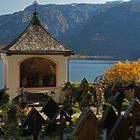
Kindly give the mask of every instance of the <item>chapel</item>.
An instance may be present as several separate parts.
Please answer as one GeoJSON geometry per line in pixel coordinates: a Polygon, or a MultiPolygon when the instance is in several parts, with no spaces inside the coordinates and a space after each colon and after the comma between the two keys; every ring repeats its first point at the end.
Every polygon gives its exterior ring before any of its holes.
{"type": "Polygon", "coordinates": [[[64,47],[58,40],[49,33],[41,23],[39,19],[38,14],[35,10],[32,16],[32,18],[29,24],[23,32],[14,40],[8,45],[2,49],[0,53],[4,66],[4,86],[8,87],[8,91],[11,100],[17,95],[17,91],[22,88],[23,88],[27,91],[36,92],[46,91],[47,92],[54,90],[56,91],[55,99],[59,102],[61,96],[61,92],[60,91],[61,87],[68,79],[68,56],[73,55],[73,51],[69,49],[64,47]]]}

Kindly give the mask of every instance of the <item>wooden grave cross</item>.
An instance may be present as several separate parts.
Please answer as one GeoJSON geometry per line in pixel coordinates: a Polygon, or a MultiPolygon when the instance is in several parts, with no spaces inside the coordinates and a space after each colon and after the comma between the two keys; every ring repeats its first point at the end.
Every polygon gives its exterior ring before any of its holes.
{"type": "Polygon", "coordinates": [[[125,118],[123,117],[125,116],[119,116],[119,118],[118,118],[110,132],[108,137],[107,140],[128,140],[131,136],[131,132],[129,128],[129,126],[125,118]]]}
{"type": "Polygon", "coordinates": [[[87,81],[85,77],[81,82],[80,85],[80,89],[86,92],[88,91],[89,87],[88,81],[87,81]]]}
{"type": "Polygon", "coordinates": [[[35,108],[32,108],[28,115],[27,116],[27,117],[24,121],[22,125],[24,127],[28,126],[30,130],[32,135],[33,135],[33,139],[36,140],[38,140],[38,136],[40,131],[41,131],[43,123],[44,124],[45,124],[45,120],[35,108]]]}
{"type": "Polygon", "coordinates": [[[133,98],[131,101],[129,106],[124,115],[124,117],[126,120],[129,115],[131,112],[131,121],[130,119],[129,123],[131,126],[131,128],[130,128],[133,140],[136,140],[136,127],[137,123],[136,120],[137,122],[136,117],[137,115],[140,111],[140,104],[138,103],[136,98],[133,98]]]}
{"type": "Polygon", "coordinates": [[[116,113],[111,105],[108,105],[105,109],[105,110],[102,117],[100,121],[100,124],[102,127],[107,129],[107,136],[108,136],[114,124],[118,117],[116,114],[116,113]]]}
{"type": "Polygon", "coordinates": [[[123,116],[119,116],[119,117],[115,123],[109,135],[108,140],[113,140],[111,139],[118,140],[128,140],[129,138],[133,138],[131,139],[136,140],[136,116],[139,111],[140,113],[140,106],[135,98],[130,102],[130,104],[128,108],[123,116]],[[131,112],[132,117],[131,115],[131,119],[129,123],[127,120],[127,116],[128,117],[131,112]],[[131,124],[131,128],[130,126],[131,124]]]}
{"type": "Polygon", "coordinates": [[[44,106],[41,111],[42,112],[50,119],[52,119],[56,114],[59,110],[60,108],[56,102],[50,97],[49,98],[44,106]]]}
{"type": "Polygon", "coordinates": [[[98,119],[96,117],[90,109],[86,109],[88,110],[85,110],[81,113],[80,118],[79,116],[75,129],[74,127],[73,135],[77,137],[75,138],[78,138],[78,140],[98,140],[100,136],[102,133],[102,131],[98,123],[98,119]]]}

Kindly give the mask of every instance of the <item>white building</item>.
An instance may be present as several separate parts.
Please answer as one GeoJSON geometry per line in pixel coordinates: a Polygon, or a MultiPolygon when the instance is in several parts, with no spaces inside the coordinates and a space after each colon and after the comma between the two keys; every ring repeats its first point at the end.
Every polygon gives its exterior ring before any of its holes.
{"type": "Polygon", "coordinates": [[[1,50],[1,57],[3,61],[4,65],[4,84],[9,90],[10,99],[12,99],[17,95],[17,91],[21,88],[24,87],[26,91],[30,91],[34,92],[39,91],[50,91],[55,89],[56,94],[55,98],[58,102],[59,101],[61,96],[61,92],[59,92],[60,88],[68,79],[68,56],[72,55],[73,53],[72,51],[66,48],[53,37],[41,24],[38,18],[36,11],[33,14],[32,20],[25,30],[12,42],[1,50]]]}

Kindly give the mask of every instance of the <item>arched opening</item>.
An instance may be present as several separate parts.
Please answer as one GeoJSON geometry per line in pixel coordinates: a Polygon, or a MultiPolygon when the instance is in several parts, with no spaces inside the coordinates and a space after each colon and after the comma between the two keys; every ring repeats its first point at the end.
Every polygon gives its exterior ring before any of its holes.
{"type": "Polygon", "coordinates": [[[20,63],[20,87],[30,88],[45,87],[55,87],[56,85],[56,65],[53,61],[43,58],[37,57],[34,57],[27,59],[20,63]]]}

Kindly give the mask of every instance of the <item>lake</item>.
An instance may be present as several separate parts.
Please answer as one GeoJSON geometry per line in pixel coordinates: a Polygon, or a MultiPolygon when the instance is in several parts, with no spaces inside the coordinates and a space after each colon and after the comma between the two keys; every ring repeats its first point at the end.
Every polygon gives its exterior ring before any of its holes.
{"type": "Polygon", "coordinates": [[[116,62],[117,61],[103,61],[87,60],[70,60],[69,63],[69,73],[70,81],[80,81],[85,77],[89,82],[93,82],[95,78],[99,75],[103,74],[106,70],[112,67],[116,62]]]}
{"type": "MultiPolygon", "coordinates": [[[[105,71],[106,70],[112,67],[116,62],[117,61],[103,61],[87,60],[70,60],[69,63],[69,77],[70,81],[80,81],[85,77],[89,82],[93,82],[95,78],[99,75],[104,73],[105,71]]],[[[3,65],[1,61],[0,62],[0,88],[4,87],[3,86],[3,65]]]]}

